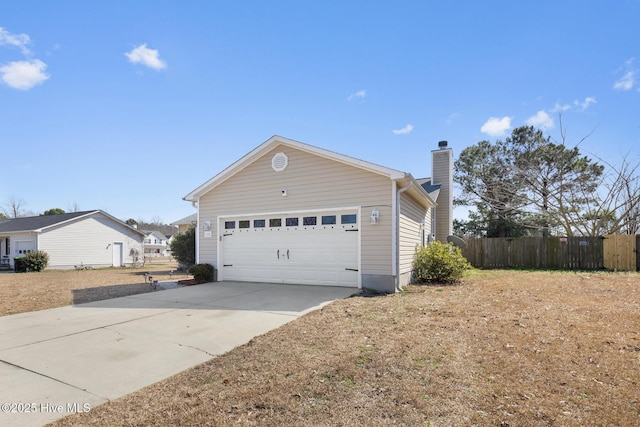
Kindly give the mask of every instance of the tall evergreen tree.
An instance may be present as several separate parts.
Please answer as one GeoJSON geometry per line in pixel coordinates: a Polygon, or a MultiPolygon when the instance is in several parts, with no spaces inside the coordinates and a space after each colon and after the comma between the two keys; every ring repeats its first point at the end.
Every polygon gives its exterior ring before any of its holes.
{"type": "Polygon", "coordinates": [[[457,204],[475,207],[475,214],[470,215],[470,224],[465,224],[468,232],[491,237],[514,237],[529,234],[550,235],[550,230],[559,227],[564,235],[574,235],[580,228],[580,221],[585,221],[585,215],[598,198],[598,190],[605,167],[580,154],[578,147],[568,148],[563,144],[554,143],[540,131],[530,126],[523,126],[513,130],[510,136],[493,144],[487,141],[482,141],[463,150],[455,164],[454,180],[461,186],[463,194],[457,204]],[[475,232],[470,225],[476,224],[475,232]]]}

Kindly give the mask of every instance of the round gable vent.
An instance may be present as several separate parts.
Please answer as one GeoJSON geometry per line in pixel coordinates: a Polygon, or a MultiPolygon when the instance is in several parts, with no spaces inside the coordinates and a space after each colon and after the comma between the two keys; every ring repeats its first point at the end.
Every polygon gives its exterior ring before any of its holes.
{"type": "Polygon", "coordinates": [[[277,153],[276,153],[272,159],[272,167],[276,172],[280,172],[285,170],[288,165],[288,158],[286,154],[281,152],[277,153]]]}

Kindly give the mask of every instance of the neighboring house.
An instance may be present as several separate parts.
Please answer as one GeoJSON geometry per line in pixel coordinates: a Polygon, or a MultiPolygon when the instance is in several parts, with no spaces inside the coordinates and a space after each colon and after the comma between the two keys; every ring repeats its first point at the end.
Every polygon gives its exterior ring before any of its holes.
{"type": "Polygon", "coordinates": [[[453,154],[444,141],[432,155],[434,178],[418,181],[410,174],[281,137],[274,136],[184,197],[198,208],[196,243],[197,263],[211,263],[218,269],[218,280],[253,281],[354,287],[394,292],[410,282],[414,255],[416,246],[426,244],[434,230],[436,238],[444,241],[452,232],[451,206],[453,154]],[[444,204],[443,209],[433,213],[436,202],[444,204]]]}
{"type": "Polygon", "coordinates": [[[165,252],[165,255],[168,256],[172,256],[171,245],[173,241],[174,237],[173,235],[165,235],[167,248],[165,252]]]}
{"type": "Polygon", "coordinates": [[[33,251],[43,251],[48,253],[49,257],[48,269],[68,269],[78,265],[97,267],[110,266],[126,266],[142,261],[142,243],[144,234],[101,210],[89,211],[9,219],[0,223],[0,262],[13,267],[14,257],[33,251]]]}
{"type": "Polygon", "coordinates": [[[183,234],[188,230],[196,227],[197,223],[197,212],[186,217],[172,223],[170,224],[173,226],[178,227],[178,234],[183,234]]]}
{"type": "Polygon", "coordinates": [[[144,242],[144,257],[150,257],[148,256],[154,257],[167,256],[167,252],[169,248],[168,238],[159,231],[142,231],[145,235],[144,242]]]}

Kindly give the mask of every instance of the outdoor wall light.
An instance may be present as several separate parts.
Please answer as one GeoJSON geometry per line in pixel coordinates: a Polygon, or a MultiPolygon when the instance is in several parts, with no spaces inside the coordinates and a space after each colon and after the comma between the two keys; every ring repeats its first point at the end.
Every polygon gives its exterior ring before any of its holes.
{"type": "Polygon", "coordinates": [[[375,209],[374,208],[371,212],[370,219],[370,223],[373,224],[378,224],[379,220],[379,211],[375,209]]]}

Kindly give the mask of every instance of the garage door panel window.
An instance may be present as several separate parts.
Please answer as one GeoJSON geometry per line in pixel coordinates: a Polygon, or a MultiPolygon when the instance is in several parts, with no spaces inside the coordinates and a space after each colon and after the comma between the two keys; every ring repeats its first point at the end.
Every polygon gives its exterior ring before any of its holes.
{"type": "Polygon", "coordinates": [[[266,225],[266,220],[262,219],[257,219],[253,221],[254,225],[254,228],[264,228],[266,225]]]}
{"type": "Polygon", "coordinates": [[[230,229],[235,229],[235,221],[225,221],[225,229],[229,230],[230,229]]]}
{"type": "Polygon", "coordinates": [[[297,217],[294,217],[290,218],[286,218],[285,223],[287,227],[298,226],[299,222],[299,218],[297,217]]]}
{"type": "Polygon", "coordinates": [[[250,228],[250,221],[248,220],[240,220],[242,221],[238,221],[238,225],[240,229],[246,229],[250,228]]]}
{"type": "Polygon", "coordinates": [[[355,214],[344,214],[342,215],[341,216],[341,224],[356,224],[357,222],[357,215],[355,214]]]}
{"type": "Polygon", "coordinates": [[[315,216],[311,216],[307,217],[303,217],[303,225],[306,226],[313,226],[317,225],[317,217],[315,216]]]}
{"type": "Polygon", "coordinates": [[[273,218],[269,220],[269,227],[281,227],[282,223],[282,219],[280,218],[273,218]]]}
{"type": "Polygon", "coordinates": [[[322,225],[335,225],[336,223],[336,215],[325,215],[327,216],[322,216],[322,225]]]}

